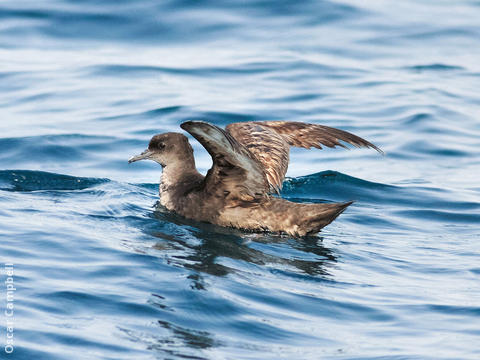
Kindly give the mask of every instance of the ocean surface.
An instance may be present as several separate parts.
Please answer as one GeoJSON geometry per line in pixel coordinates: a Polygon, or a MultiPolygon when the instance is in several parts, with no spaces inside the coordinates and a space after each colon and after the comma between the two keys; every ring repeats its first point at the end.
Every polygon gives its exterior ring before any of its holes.
{"type": "MultiPolygon", "coordinates": [[[[147,359],[480,359],[480,1],[401,1],[303,1],[79,0],[17,1],[0,2],[0,319],[0,358],[20,360],[147,359]],[[254,234],[190,221],[156,208],[161,167],[152,162],[127,163],[128,158],[144,150],[152,134],[180,130],[179,123],[197,118],[222,126],[237,121],[284,120],[318,123],[351,131],[385,150],[385,157],[369,149],[293,150],[282,197],[301,202],[357,201],[317,236],[302,239],[270,234],[254,234]]],[[[205,173],[212,163],[207,152],[192,138],[199,170],[205,173]]]]}

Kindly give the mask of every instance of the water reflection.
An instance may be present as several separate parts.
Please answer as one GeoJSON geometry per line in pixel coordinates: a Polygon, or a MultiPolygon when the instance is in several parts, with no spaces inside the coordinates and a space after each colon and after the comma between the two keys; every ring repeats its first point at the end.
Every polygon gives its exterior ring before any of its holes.
{"type": "Polygon", "coordinates": [[[215,342],[212,337],[210,333],[205,331],[199,331],[186,328],[179,326],[173,325],[165,321],[159,320],[158,323],[160,326],[166,329],[171,330],[174,336],[190,347],[201,349],[205,349],[214,346],[215,342]]]}
{"type": "Polygon", "coordinates": [[[176,358],[202,360],[207,360],[207,357],[199,356],[199,351],[207,349],[218,345],[213,339],[212,335],[205,331],[199,331],[178,326],[162,320],[158,320],[159,328],[167,331],[167,336],[155,336],[145,337],[145,334],[136,332],[125,328],[118,328],[132,341],[146,343],[146,348],[158,353],[161,358],[176,358]]]}
{"type": "Polygon", "coordinates": [[[218,276],[224,276],[236,271],[233,267],[222,264],[221,258],[238,261],[242,261],[258,265],[279,265],[282,269],[286,268],[295,272],[312,276],[329,276],[326,264],[338,261],[336,255],[322,244],[323,238],[318,236],[300,238],[264,233],[248,233],[235,229],[226,228],[210,224],[189,221],[158,206],[152,217],[163,223],[167,222],[182,226],[185,232],[178,234],[155,231],[151,234],[162,240],[154,245],[155,249],[168,251],[170,261],[182,266],[196,271],[196,275],[191,277],[197,288],[203,288],[200,282],[202,273],[218,276]]]}
{"type": "MultiPolygon", "coordinates": [[[[192,358],[199,359],[211,349],[222,345],[210,328],[213,314],[227,317],[231,322],[238,315],[231,303],[232,299],[224,299],[216,293],[217,288],[210,288],[211,281],[210,276],[223,277],[240,273],[243,277],[248,271],[255,271],[256,276],[263,274],[267,277],[274,273],[289,277],[293,276],[293,282],[298,276],[322,280],[332,277],[326,269],[338,261],[334,251],[322,245],[323,238],[319,236],[300,238],[262,233],[250,233],[205,223],[194,222],[177,215],[158,205],[150,215],[150,219],[143,230],[159,240],[152,247],[163,255],[166,263],[189,270],[186,278],[190,283],[190,290],[183,292],[179,304],[171,294],[163,297],[161,289],[148,300],[150,304],[162,310],[163,315],[155,320],[162,332],[167,331],[164,335],[160,334],[148,342],[148,348],[162,354],[182,358],[192,358]],[[198,323],[198,306],[202,307],[202,320],[198,323]],[[259,266],[252,270],[250,264],[259,266]],[[185,296],[190,300],[185,304],[185,296]]],[[[268,325],[261,323],[261,329],[268,325]]],[[[281,331],[275,327],[269,328],[281,331]]]]}

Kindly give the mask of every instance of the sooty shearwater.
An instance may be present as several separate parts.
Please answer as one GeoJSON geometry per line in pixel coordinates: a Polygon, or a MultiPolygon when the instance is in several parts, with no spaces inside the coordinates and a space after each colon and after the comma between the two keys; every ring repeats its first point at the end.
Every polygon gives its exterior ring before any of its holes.
{"type": "Polygon", "coordinates": [[[289,146],[322,149],[322,145],[329,147],[341,146],[346,147],[342,142],[358,147],[372,148],[382,153],[380,149],[371,143],[351,133],[326,126],[296,122],[277,121],[232,123],[227,126],[225,130],[204,121],[188,121],[179,125],[200,142],[212,157],[213,165],[205,177],[196,170],[193,150],[186,136],[180,133],[171,132],[155,135],[144,152],[129,159],[129,163],[146,159],[155,161],[162,166],[163,172],[159,188],[160,196],[160,203],[168,209],[190,219],[253,231],[264,231],[281,232],[296,236],[313,235],[330,223],[353,202],[312,204],[296,203],[271,195],[280,192],[289,162],[289,146]]]}

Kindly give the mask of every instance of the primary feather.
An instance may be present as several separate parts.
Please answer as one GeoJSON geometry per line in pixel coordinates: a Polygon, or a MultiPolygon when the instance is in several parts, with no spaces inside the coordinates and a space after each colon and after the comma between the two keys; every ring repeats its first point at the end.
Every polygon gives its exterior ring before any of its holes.
{"type": "Polygon", "coordinates": [[[333,147],[337,146],[346,147],[341,141],[348,143],[356,147],[363,147],[372,148],[383,154],[380,149],[368,141],[348,132],[341,130],[321,125],[303,123],[299,122],[275,121],[270,121],[266,122],[249,122],[229,124],[226,129],[237,141],[247,147],[248,149],[263,166],[264,171],[270,186],[277,192],[281,189],[284,178],[288,168],[289,160],[289,146],[307,148],[315,147],[322,150],[322,145],[329,147],[333,147]]]}

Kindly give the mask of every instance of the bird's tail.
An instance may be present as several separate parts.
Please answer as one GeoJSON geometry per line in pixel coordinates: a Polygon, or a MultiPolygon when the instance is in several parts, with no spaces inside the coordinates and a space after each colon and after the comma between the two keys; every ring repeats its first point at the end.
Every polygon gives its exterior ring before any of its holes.
{"type": "Polygon", "coordinates": [[[301,224],[301,228],[302,232],[305,232],[305,235],[313,235],[317,233],[324,227],[331,223],[334,220],[342,213],[344,212],[347,207],[353,203],[353,200],[348,202],[340,203],[318,204],[312,204],[312,209],[305,218],[301,224]]]}
{"type": "Polygon", "coordinates": [[[298,236],[313,235],[317,233],[324,227],[329,224],[343,212],[353,201],[341,203],[333,203],[311,204],[297,203],[278,198],[270,198],[270,200],[262,205],[262,214],[254,214],[258,218],[263,218],[262,226],[272,231],[279,231],[287,233],[294,236],[298,236]]]}

